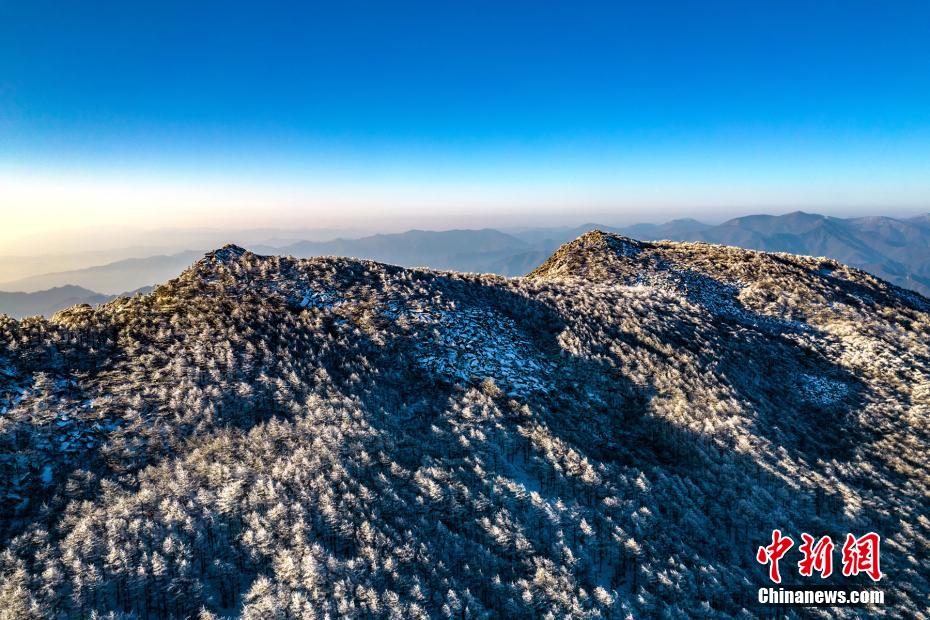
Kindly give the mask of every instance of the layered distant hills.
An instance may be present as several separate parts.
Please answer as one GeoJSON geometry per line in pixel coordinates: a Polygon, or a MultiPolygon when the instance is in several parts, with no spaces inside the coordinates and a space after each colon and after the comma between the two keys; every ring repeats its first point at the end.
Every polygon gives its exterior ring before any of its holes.
{"type": "Polygon", "coordinates": [[[15,318],[20,318],[36,315],[50,316],[61,309],[74,305],[85,304],[94,305],[113,300],[112,296],[100,294],[78,286],[66,285],[47,290],[30,293],[14,292],[0,292],[0,312],[7,314],[15,318]]]}
{"type": "MultiPolygon", "coordinates": [[[[119,296],[100,294],[78,286],[66,285],[32,293],[12,292],[0,292],[0,314],[7,314],[15,318],[22,318],[35,315],[50,316],[58,311],[71,306],[84,304],[95,305],[108,302],[119,296]]],[[[122,294],[128,296],[150,291],[153,287],[147,286],[122,294]]]]}
{"type": "Polygon", "coordinates": [[[74,285],[107,295],[113,295],[162,282],[175,276],[199,256],[203,252],[187,251],[170,255],[159,255],[141,258],[130,258],[91,267],[30,276],[0,284],[0,290],[32,292],[69,285],[74,285]]]}
{"type": "Polygon", "coordinates": [[[830,536],[839,546],[848,533],[882,535],[881,566],[889,607],[820,609],[799,616],[924,618],[930,593],[930,434],[930,300],[836,261],[694,243],[646,242],[597,231],[567,243],[521,278],[410,269],[357,259],[259,256],[232,245],[210,253],[150,293],[20,321],[0,316],[0,609],[10,617],[479,618],[744,618],[770,615],[755,602],[758,587],[772,585],[755,554],[777,528],[797,542],[781,563],[783,584],[876,587],[866,576],[842,577],[838,547],[830,579],[802,579],[796,570],[801,533],[830,536]]]}
{"type": "MultiPolygon", "coordinates": [[[[401,233],[282,244],[274,241],[249,244],[248,248],[261,254],[291,255],[296,257],[343,256],[368,259],[402,266],[517,276],[527,274],[563,243],[595,228],[643,240],[703,241],[746,248],[832,258],[867,271],[897,285],[930,295],[930,216],[901,219],[885,217],[840,218],[797,212],[780,216],[757,215],[738,218],[713,226],[689,218],[661,224],[642,224],[625,227],[613,227],[591,224],[568,228],[530,228],[501,231],[492,229],[433,231],[413,230],[401,233]]],[[[179,272],[204,250],[140,258],[136,257],[87,268],[30,276],[0,283],[0,291],[38,291],[72,284],[107,296],[165,281],[179,272]]],[[[0,298],[0,311],[16,316],[47,312],[51,307],[43,299],[14,306],[0,298]]]]}

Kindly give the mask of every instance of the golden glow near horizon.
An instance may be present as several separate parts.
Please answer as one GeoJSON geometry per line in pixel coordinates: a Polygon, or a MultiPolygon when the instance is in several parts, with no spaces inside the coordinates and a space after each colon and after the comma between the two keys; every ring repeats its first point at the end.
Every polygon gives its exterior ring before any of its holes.
{"type": "Polygon", "coordinates": [[[468,175],[458,180],[381,175],[327,178],[222,176],[205,174],[200,176],[146,172],[0,170],[0,255],[26,251],[32,254],[50,250],[36,246],[37,239],[71,231],[87,236],[98,230],[204,227],[215,228],[300,226],[309,228],[397,226],[447,228],[455,226],[546,225],[556,222],[580,224],[588,218],[602,217],[601,223],[663,220],[685,216],[703,218],[761,212],[785,212],[799,208],[827,212],[840,206],[839,215],[851,215],[851,211],[883,214],[881,208],[870,207],[881,195],[899,196],[898,211],[915,213],[926,209],[919,201],[908,201],[909,192],[889,193],[887,184],[873,184],[872,189],[841,192],[827,184],[774,184],[761,188],[757,181],[735,178],[728,182],[694,177],[677,180],[674,174],[618,174],[613,178],[563,179],[548,170],[505,181],[468,175]]]}
{"type": "Polygon", "coordinates": [[[601,188],[580,188],[566,183],[504,184],[489,182],[405,182],[401,180],[358,181],[231,179],[209,177],[203,180],[140,174],[82,175],[78,174],[32,173],[0,174],[0,193],[5,226],[0,231],[0,244],[10,244],[18,239],[69,230],[87,230],[95,227],[130,228],[276,226],[295,225],[317,227],[385,225],[402,220],[415,227],[418,221],[452,223],[464,219],[486,217],[498,221],[508,213],[527,221],[541,214],[571,211],[574,205],[582,204],[589,209],[607,207],[611,202],[601,188]]]}

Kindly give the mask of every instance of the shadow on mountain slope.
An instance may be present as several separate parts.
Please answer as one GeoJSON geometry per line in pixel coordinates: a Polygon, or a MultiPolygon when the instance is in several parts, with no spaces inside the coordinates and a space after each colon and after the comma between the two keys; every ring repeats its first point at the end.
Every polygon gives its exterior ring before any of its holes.
{"type": "MultiPolygon", "coordinates": [[[[462,466],[469,456],[451,441],[435,441],[460,421],[450,418],[450,408],[470,387],[440,379],[442,397],[417,400],[414,418],[393,416],[385,400],[410,411],[410,394],[420,394],[419,384],[385,384],[380,375],[364,383],[362,403],[370,423],[392,439],[386,459],[406,467],[452,469],[452,481],[473,490],[500,476],[523,488],[512,492],[515,502],[535,492],[546,502],[569,501],[599,529],[610,529],[598,508],[608,499],[624,498],[609,521],[629,525],[627,532],[653,547],[650,557],[679,557],[709,563],[723,561],[734,570],[722,583],[706,583],[701,593],[716,609],[732,613],[753,601],[756,585],[765,585],[764,568],[754,562],[755,546],[766,543],[775,527],[787,532],[820,532],[840,540],[847,532],[882,527],[892,536],[891,519],[867,510],[854,521],[842,513],[843,500],[833,490],[801,483],[791,485],[762,466],[754,455],[739,453],[726,445],[727,438],[696,433],[651,414],[652,386],[634,383],[611,364],[568,354],[556,339],[569,323],[548,305],[506,291],[469,282],[468,302],[506,313],[554,364],[555,389],[512,398],[496,387],[507,378],[470,386],[488,396],[502,414],[481,427],[481,441],[470,445],[486,466],[481,477],[462,466]],[[643,474],[655,490],[641,490],[641,505],[652,512],[650,525],[639,524],[627,506],[636,479],[643,474]],[[567,473],[564,454],[571,452],[576,463],[588,463],[593,474],[590,479],[567,473]],[[533,437],[543,436],[563,451],[561,459],[533,437]],[[693,530],[694,540],[682,540],[666,533],[693,530]]],[[[492,507],[464,509],[449,490],[418,523],[432,565],[443,565],[454,579],[463,579],[486,608],[532,618],[534,611],[503,600],[489,584],[495,574],[508,581],[532,579],[536,566],[528,555],[509,548],[494,551],[478,522],[495,517],[492,507]],[[469,567],[477,553],[486,569],[476,574],[469,567]],[[448,539],[450,532],[455,544],[431,542],[448,539]]],[[[764,374],[732,385],[739,395],[767,412],[753,423],[754,430],[775,419],[771,409],[787,398],[782,369],[798,368],[819,376],[838,377],[860,391],[854,379],[819,355],[793,347],[777,336],[745,330],[715,343],[728,351],[717,373],[724,377],[746,370],[748,358],[774,355],[781,361],[764,374]],[[756,389],[765,392],[761,398],[749,398],[756,389]]],[[[651,565],[646,577],[636,567],[636,557],[604,553],[597,562],[578,571],[585,589],[600,586],[635,591],[668,567],[651,565]]],[[[784,448],[814,463],[832,449],[832,459],[852,456],[848,446],[830,447],[805,442],[804,432],[818,430],[808,411],[785,412],[786,433],[775,429],[767,438],[776,452],[784,448]]],[[[402,378],[415,374],[417,345],[423,341],[423,333],[402,331],[383,347],[376,367],[403,366],[402,378]]],[[[418,504],[419,491],[406,476],[387,475],[401,500],[391,511],[380,505],[377,516],[391,524],[393,514],[402,515],[396,529],[408,527],[407,508],[418,504]]],[[[547,549],[560,535],[539,519],[523,530],[533,549],[547,549]]],[[[464,282],[437,277],[429,283],[461,300],[464,282]]],[[[572,530],[568,545],[580,558],[587,544],[603,544],[572,530]]],[[[822,412],[834,427],[857,433],[852,417],[822,412]]],[[[684,346],[692,334],[675,331],[664,344],[684,346]]],[[[459,304],[458,310],[468,312],[468,304],[459,304]]],[[[846,395],[846,405],[858,398],[846,395]]]]}
{"type": "MultiPolygon", "coordinates": [[[[221,613],[268,609],[300,599],[326,609],[338,592],[391,593],[401,606],[417,605],[432,616],[465,607],[497,617],[578,616],[578,610],[610,616],[696,613],[696,605],[735,616],[768,581],[754,551],[778,528],[799,542],[801,531],[842,540],[847,532],[879,531],[886,540],[898,540],[903,528],[888,504],[856,503],[859,495],[872,493],[850,476],[844,491],[815,482],[831,476],[823,462],[876,464],[876,458],[855,449],[871,436],[854,414],[870,396],[868,386],[799,337],[821,338],[816,330],[750,311],[706,279],[684,302],[623,290],[601,291],[407,270],[356,261],[264,262],[239,254],[172,283],[145,298],[83,318],[115,325],[111,362],[80,380],[86,396],[111,397],[100,409],[123,413],[125,421],[82,465],[108,480],[64,521],[55,513],[17,529],[68,551],[69,565],[38,557],[39,544],[12,545],[17,557],[41,576],[47,562],[81,582],[79,613],[121,611],[159,617],[193,615],[203,607],[221,613]],[[832,443],[816,440],[824,426],[847,437],[832,443]],[[149,566],[156,551],[164,564],[157,578],[149,566]]],[[[893,586],[910,561],[892,553],[882,560],[893,586]]],[[[65,578],[49,596],[78,601],[65,578]]],[[[797,582],[795,569],[785,556],[785,583],[797,582]]],[[[37,464],[18,464],[34,476],[37,464]]]]}

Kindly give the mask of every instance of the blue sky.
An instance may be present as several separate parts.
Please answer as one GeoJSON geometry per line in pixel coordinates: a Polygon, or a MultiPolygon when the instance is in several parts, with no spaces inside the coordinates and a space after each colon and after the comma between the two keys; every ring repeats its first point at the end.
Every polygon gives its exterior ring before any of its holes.
{"type": "Polygon", "coordinates": [[[151,225],[157,222],[197,223],[227,216],[238,222],[341,221],[431,214],[565,218],[599,214],[620,220],[805,208],[833,213],[930,211],[930,5],[924,2],[331,2],[40,2],[0,2],[0,210],[18,214],[19,233],[42,229],[37,214],[71,225],[64,213],[83,208],[86,217],[151,225]]]}

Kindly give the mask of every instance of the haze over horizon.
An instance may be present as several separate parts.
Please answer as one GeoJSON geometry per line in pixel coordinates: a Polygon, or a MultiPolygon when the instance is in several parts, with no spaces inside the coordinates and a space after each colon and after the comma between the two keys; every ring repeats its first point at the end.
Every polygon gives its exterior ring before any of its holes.
{"type": "Polygon", "coordinates": [[[878,6],[867,2],[780,3],[776,6],[662,2],[645,5],[529,3],[451,5],[352,3],[311,8],[284,2],[255,7],[242,3],[98,3],[92,8],[35,2],[0,7],[0,255],[24,250],[32,239],[64,240],[163,228],[324,228],[381,231],[574,224],[591,221],[622,225],[692,217],[711,222],[752,213],[785,213],[799,209],[831,215],[914,215],[930,210],[930,45],[925,34],[930,9],[917,1],[878,6]]]}
{"type": "Polygon", "coordinates": [[[694,222],[704,225],[714,226],[743,221],[760,216],[782,217],[796,214],[845,219],[877,217],[907,220],[930,214],[927,210],[906,210],[873,212],[850,209],[827,209],[823,212],[784,208],[723,214],[711,210],[696,212],[689,211],[654,214],[636,212],[616,213],[568,213],[564,216],[538,217],[504,214],[484,216],[425,216],[417,218],[398,217],[391,219],[353,219],[327,226],[308,220],[282,221],[277,225],[236,226],[226,220],[216,221],[215,225],[164,227],[150,227],[103,223],[62,230],[51,230],[25,235],[3,244],[0,259],[50,259],[73,260],[85,254],[88,259],[98,254],[102,259],[87,264],[185,251],[206,251],[229,243],[250,246],[261,246],[267,249],[282,248],[298,242],[322,242],[357,239],[374,235],[394,235],[417,231],[434,233],[490,230],[511,232],[589,230],[599,227],[626,230],[633,234],[637,228],[661,228],[678,223],[694,222]]]}

